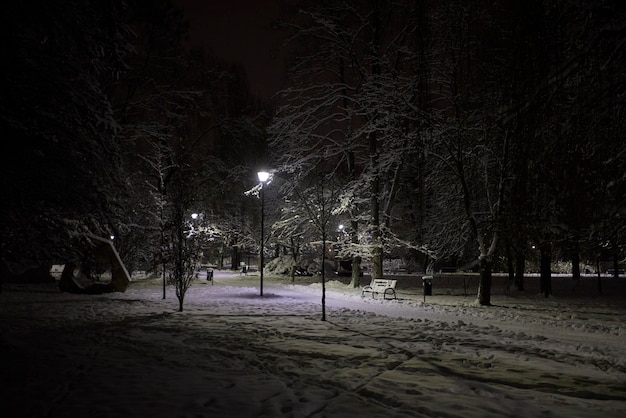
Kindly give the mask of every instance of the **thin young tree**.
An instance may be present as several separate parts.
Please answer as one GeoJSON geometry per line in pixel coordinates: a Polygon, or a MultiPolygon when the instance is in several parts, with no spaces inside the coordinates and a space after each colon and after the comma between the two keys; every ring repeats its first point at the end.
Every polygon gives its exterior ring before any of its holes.
{"type": "Polygon", "coordinates": [[[339,194],[339,190],[335,181],[333,173],[313,172],[305,179],[301,179],[297,183],[292,182],[290,187],[295,198],[297,198],[308,220],[314,227],[318,234],[320,241],[321,274],[322,284],[322,294],[321,298],[322,312],[321,320],[326,322],[326,276],[325,278],[327,245],[331,222],[334,218],[334,212],[336,211],[339,194]]]}
{"type": "MultiPolygon", "coordinates": [[[[171,234],[170,243],[171,241],[170,280],[175,286],[175,291],[178,302],[178,311],[182,313],[184,306],[184,302],[186,293],[195,278],[198,267],[199,245],[199,236],[193,230],[190,224],[191,220],[190,213],[187,209],[189,205],[189,189],[186,188],[185,180],[182,174],[177,174],[175,184],[176,191],[173,206],[173,213],[170,231],[171,234]]],[[[183,173],[182,169],[179,173],[183,173]]]]}

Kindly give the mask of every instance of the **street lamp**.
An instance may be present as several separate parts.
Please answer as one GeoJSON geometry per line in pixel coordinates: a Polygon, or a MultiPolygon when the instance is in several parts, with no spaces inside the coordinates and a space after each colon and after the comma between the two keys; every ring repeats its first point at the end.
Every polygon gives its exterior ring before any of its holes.
{"type": "Polygon", "coordinates": [[[268,180],[270,175],[269,172],[263,171],[259,171],[257,174],[259,180],[261,184],[260,190],[261,206],[261,225],[260,258],[260,296],[263,296],[263,282],[264,250],[264,185],[268,180]]]}

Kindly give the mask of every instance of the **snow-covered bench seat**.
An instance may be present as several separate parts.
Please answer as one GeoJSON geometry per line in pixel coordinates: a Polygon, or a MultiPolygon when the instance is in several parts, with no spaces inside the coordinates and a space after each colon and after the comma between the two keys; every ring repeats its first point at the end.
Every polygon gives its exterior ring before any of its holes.
{"type": "Polygon", "coordinates": [[[382,293],[383,295],[383,299],[387,299],[387,295],[393,296],[389,299],[396,299],[396,294],[395,289],[397,280],[382,279],[373,279],[370,283],[362,288],[362,297],[367,293],[371,293],[374,299],[377,294],[382,293]]]}

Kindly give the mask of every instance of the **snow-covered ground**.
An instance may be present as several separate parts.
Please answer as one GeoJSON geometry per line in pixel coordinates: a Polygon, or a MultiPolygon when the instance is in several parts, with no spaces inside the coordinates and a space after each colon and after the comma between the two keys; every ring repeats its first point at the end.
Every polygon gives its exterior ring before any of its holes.
{"type": "Polygon", "coordinates": [[[434,284],[434,296],[425,298],[418,287],[399,289],[398,300],[362,299],[360,292],[333,280],[326,285],[326,321],[322,321],[321,285],[294,285],[267,277],[263,297],[259,297],[258,278],[216,271],[214,285],[200,279],[188,290],[184,312],[179,312],[173,287],[168,287],[165,300],[159,280],[134,281],[125,293],[78,295],[59,292],[55,284],[4,285],[0,298],[0,363],[2,374],[1,409],[17,417],[465,417],[625,417],[626,407],[626,282],[606,281],[604,296],[541,298],[534,292],[493,295],[491,308],[473,305],[474,295],[446,294],[434,284]]]}

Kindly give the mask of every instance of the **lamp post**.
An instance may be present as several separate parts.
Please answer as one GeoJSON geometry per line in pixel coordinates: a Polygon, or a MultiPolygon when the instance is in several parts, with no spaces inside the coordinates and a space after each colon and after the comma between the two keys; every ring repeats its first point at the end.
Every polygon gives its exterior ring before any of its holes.
{"type": "Polygon", "coordinates": [[[264,188],[265,184],[269,178],[270,174],[265,171],[259,171],[257,174],[259,180],[261,184],[260,190],[261,206],[261,225],[260,258],[260,265],[259,269],[260,273],[260,296],[263,296],[263,274],[264,260],[264,188]]]}

